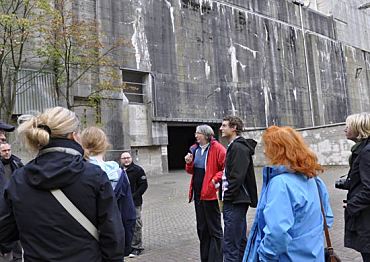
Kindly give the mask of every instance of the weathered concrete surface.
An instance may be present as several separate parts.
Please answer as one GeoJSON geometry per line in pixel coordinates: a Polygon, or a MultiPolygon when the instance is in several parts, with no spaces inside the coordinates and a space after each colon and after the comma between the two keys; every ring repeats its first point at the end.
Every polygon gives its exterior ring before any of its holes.
{"type": "MultiPolygon", "coordinates": [[[[341,124],[314,128],[309,128],[298,130],[302,135],[306,142],[318,157],[319,163],[325,166],[334,165],[338,165],[347,166],[349,157],[351,153],[350,149],[354,143],[346,139],[344,132],[345,124],[341,124]]],[[[258,131],[250,131],[244,132],[243,136],[254,139],[258,142],[255,152],[254,160],[254,164],[258,166],[266,165],[267,161],[263,153],[262,137],[263,129],[258,131]]]]}
{"type": "MultiPolygon", "coordinates": [[[[140,154],[158,152],[158,159],[164,160],[157,167],[165,168],[166,153],[164,149],[168,143],[167,122],[183,123],[198,120],[210,123],[220,121],[224,115],[233,114],[241,116],[248,127],[265,127],[271,125],[289,125],[300,128],[343,122],[348,114],[370,110],[370,54],[363,50],[368,50],[365,31],[369,17],[368,11],[357,13],[355,0],[330,2],[324,6],[322,1],[315,1],[316,10],[333,10],[333,17],[308,8],[302,8],[287,0],[111,0],[103,1],[76,1],[75,7],[80,17],[96,17],[105,43],[112,43],[116,38],[124,37],[129,43],[116,51],[113,56],[118,66],[149,72],[143,92],[144,101],[142,105],[126,105],[121,107],[129,118],[122,122],[129,131],[121,146],[121,133],[110,134],[115,148],[136,148],[140,154]],[[345,26],[340,24],[344,17],[348,18],[345,26]]],[[[340,157],[335,157],[340,163],[344,163],[340,157]]]]}
{"type": "Polygon", "coordinates": [[[338,39],[343,42],[347,44],[361,49],[370,52],[370,16],[369,9],[360,10],[359,7],[364,4],[370,2],[367,0],[333,0],[329,1],[325,0],[316,0],[318,5],[317,10],[333,16],[333,17],[336,22],[336,30],[338,39]]]}
{"type": "MultiPolygon", "coordinates": [[[[127,46],[118,52],[118,58],[123,66],[145,71],[151,71],[155,77],[155,98],[150,107],[154,107],[154,116],[169,119],[189,119],[200,118],[205,120],[218,119],[227,114],[236,114],[241,116],[249,126],[266,126],[272,124],[286,124],[301,127],[334,123],[343,121],[347,113],[351,111],[352,97],[348,96],[345,89],[352,89],[357,87],[347,69],[353,67],[353,63],[362,63],[364,59],[359,57],[354,61],[346,61],[344,53],[347,48],[336,36],[336,23],[332,18],[293,4],[289,1],[255,0],[244,1],[236,0],[221,1],[213,0],[164,0],[160,1],[123,0],[119,1],[99,1],[97,12],[101,21],[101,28],[107,36],[114,37],[123,36],[131,40],[131,46],[127,46]]],[[[369,80],[363,79],[365,87],[369,80]]]]}

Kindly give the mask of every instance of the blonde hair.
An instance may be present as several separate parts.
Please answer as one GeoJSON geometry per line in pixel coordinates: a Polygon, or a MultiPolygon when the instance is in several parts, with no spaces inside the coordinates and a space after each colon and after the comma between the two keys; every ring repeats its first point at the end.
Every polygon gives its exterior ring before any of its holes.
{"type": "Polygon", "coordinates": [[[81,134],[81,142],[83,147],[85,151],[85,155],[88,156],[95,156],[100,154],[104,154],[110,146],[110,144],[106,135],[104,131],[101,129],[97,127],[89,127],[85,129],[84,129],[81,134]]]}
{"type": "Polygon", "coordinates": [[[27,149],[33,152],[37,152],[41,148],[49,143],[50,138],[65,138],[71,133],[79,131],[79,127],[80,123],[78,118],[75,113],[65,108],[61,107],[56,107],[47,109],[42,113],[36,116],[30,115],[23,115],[19,117],[18,121],[20,124],[17,130],[20,139],[27,149]]]}
{"type": "Polygon", "coordinates": [[[351,130],[352,131],[358,134],[356,138],[359,140],[367,138],[370,136],[370,114],[368,113],[362,112],[364,113],[353,114],[348,116],[346,120],[346,124],[351,130]]]}

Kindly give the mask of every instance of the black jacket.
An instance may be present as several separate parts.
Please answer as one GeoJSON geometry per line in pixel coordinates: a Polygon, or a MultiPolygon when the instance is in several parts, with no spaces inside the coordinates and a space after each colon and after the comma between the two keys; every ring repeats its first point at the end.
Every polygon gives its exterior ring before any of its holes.
{"type": "Polygon", "coordinates": [[[4,175],[5,177],[5,170],[3,165],[1,161],[0,162],[0,193],[1,197],[3,195],[3,191],[6,184],[6,181],[4,175]]]}
{"type": "Polygon", "coordinates": [[[347,196],[347,207],[345,210],[345,246],[364,253],[370,253],[370,173],[370,148],[369,139],[365,139],[360,143],[352,153],[350,164],[350,170],[348,176],[350,180],[350,187],[347,196]]]}
{"type": "Polygon", "coordinates": [[[15,170],[24,166],[22,162],[21,163],[21,159],[14,155],[10,155],[12,156],[8,159],[1,159],[1,161],[5,168],[6,165],[10,165],[10,168],[13,173],[15,170]]]}
{"type": "Polygon", "coordinates": [[[40,261],[118,261],[122,262],[124,245],[124,231],[113,190],[106,174],[97,166],[83,160],[83,150],[80,145],[69,139],[53,139],[45,149],[58,147],[64,149],[72,150],[75,154],[68,152],[50,152],[40,155],[22,168],[16,170],[4,191],[4,198],[0,200],[0,243],[14,241],[20,238],[24,251],[25,262],[40,261]],[[50,193],[50,189],[60,188],[74,204],[98,229],[100,233],[100,241],[98,242],[72,217],[50,193]]]}
{"type": "Polygon", "coordinates": [[[242,137],[238,137],[230,144],[227,150],[225,168],[226,179],[228,183],[227,189],[224,193],[224,201],[232,201],[233,204],[246,203],[252,207],[256,207],[258,202],[257,189],[252,156],[257,143],[255,140],[249,139],[247,140],[242,137]]]}
{"type": "Polygon", "coordinates": [[[130,183],[132,195],[134,202],[135,206],[141,206],[143,202],[142,195],[144,194],[148,187],[147,179],[146,175],[144,171],[141,167],[137,165],[132,162],[127,168],[126,171],[130,183]]]}

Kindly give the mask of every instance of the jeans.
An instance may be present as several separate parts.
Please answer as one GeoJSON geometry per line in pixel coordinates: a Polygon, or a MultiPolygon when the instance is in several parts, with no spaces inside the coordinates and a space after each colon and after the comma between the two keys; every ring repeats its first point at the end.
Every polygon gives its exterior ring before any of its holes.
{"type": "Polygon", "coordinates": [[[208,201],[206,200],[194,200],[196,213],[197,229],[198,237],[200,241],[200,254],[202,262],[223,262],[222,246],[223,236],[221,224],[221,214],[219,209],[218,200],[212,200],[208,201]]]}
{"type": "Polygon", "coordinates": [[[143,225],[141,217],[142,206],[135,206],[136,210],[136,221],[133,236],[131,245],[132,249],[134,249],[143,250],[142,237],[142,227],[143,225]]]}
{"type": "Polygon", "coordinates": [[[230,201],[224,201],[223,211],[224,221],[224,262],[241,262],[243,258],[244,253],[247,241],[246,231],[247,227],[246,215],[248,208],[248,204],[234,204],[230,201]]]}

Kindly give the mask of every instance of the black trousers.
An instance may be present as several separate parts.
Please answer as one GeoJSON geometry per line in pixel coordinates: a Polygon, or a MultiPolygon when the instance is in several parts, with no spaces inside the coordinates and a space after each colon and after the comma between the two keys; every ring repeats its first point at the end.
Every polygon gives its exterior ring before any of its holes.
{"type": "Polygon", "coordinates": [[[218,200],[212,200],[208,201],[204,200],[194,200],[195,206],[197,226],[197,231],[200,242],[200,254],[202,262],[223,262],[223,252],[222,248],[223,242],[223,234],[221,224],[221,214],[219,209],[218,200]]]}

